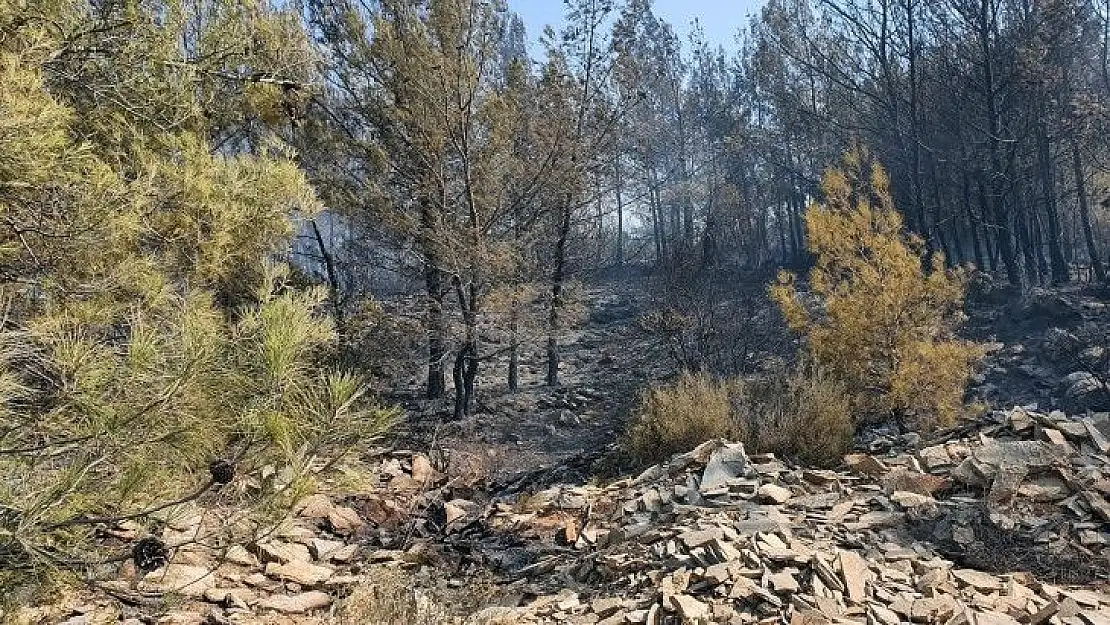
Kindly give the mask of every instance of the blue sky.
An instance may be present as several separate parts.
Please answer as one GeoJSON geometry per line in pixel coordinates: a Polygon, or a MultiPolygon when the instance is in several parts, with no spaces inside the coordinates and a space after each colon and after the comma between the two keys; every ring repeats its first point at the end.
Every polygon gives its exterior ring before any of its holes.
{"type": "MultiPolygon", "coordinates": [[[[748,16],[757,14],[764,0],[654,0],[654,12],[673,25],[685,45],[692,20],[697,19],[711,44],[719,44],[733,49],[733,38],[738,29],[748,24],[748,16]]],[[[510,8],[521,15],[525,22],[528,30],[529,43],[534,46],[547,23],[557,27],[561,24],[563,9],[563,0],[509,0],[510,8]]]]}

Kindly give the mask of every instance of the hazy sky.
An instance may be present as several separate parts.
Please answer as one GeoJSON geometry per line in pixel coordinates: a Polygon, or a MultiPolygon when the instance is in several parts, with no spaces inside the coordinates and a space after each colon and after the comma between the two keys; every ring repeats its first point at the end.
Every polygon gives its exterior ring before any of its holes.
{"type": "MultiPolygon", "coordinates": [[[[654,13],[674,26],[685,46],[691,22],[697,18],[710,43],[732,46],[734,36],[738,29],[748,23],[748,16],[756,14],[764,0],[654,0],[654,13]]],[[[558,27],[561,22],[564,7],[562,0],[509,0],[510,8],[521,15],[525,22],[528,30],[529,43],[534,46],[546,24],[558,27]]]]}

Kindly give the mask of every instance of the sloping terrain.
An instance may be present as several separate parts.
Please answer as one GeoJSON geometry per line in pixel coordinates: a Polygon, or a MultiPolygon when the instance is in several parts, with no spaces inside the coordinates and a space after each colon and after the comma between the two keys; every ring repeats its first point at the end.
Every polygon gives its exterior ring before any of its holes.
{"type": "MultiPolygon", "coordinates": [[[[23,622],[234,623],[649,623],[1110,623],[1110,414],[1079,409],[1076,398],[1097,401],[1101,381],[1094,372],[1086,394],[1071,391],[1075,382],[1027,388],[1008,379],[1042,368],[1052,379],[1069,377],[1071,364],[1056,346],[1091,354],[1080,328],[1098,325],[1100,310],[1081,295],[1051,295],[1055,304],[1081,310],[1065,330],[1055,308],[1040,330],[1000,338],[973,393],[1000,402],[1020,398],[1039,405],[996,411],[928,437],[876,427],[860,435],[860,452],[847,456],[839,470],[816,470],[724,441],[711,441],[660,464],[605,482],[594,478],[621,427],[621,411],[647,379],[665,375],[665,364],[651,338],[636,327],[630,298],[617,294],[599,308],[620,313],[595,315],[569,348],[567,386],[554,392],[538,385],[538,366],[518,395],[489,393],[475,423],[440,426],[417,414],[404,439],[422,452],[394,449],[341,465],[339,477],[299,503],[287,523],[245,545],[206,545],[206,527],[220,523],[221,512],[193,504],[165,511],[162,537],[173,549],[170,565],[145,573],[126,562],[100,573],[105,582],[47,607],[30,607],[9,616],[23,622]],[[388,593],[413,600],[388,615],[380,599],[355,610],[360,589],[379,587],[386,578],[403,580],[388,593]]],[[[141,529],[126,522],[102,532],[125,548],[141,529]]],[[[973,314],[998,324],[1003,308],[979,308],[973,314]]]]}

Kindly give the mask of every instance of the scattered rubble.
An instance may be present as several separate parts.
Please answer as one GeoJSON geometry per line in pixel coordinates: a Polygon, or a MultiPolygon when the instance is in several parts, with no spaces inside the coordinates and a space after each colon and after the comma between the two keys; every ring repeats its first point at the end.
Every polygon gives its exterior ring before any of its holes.
{"type": "Polygon", "coordinates": [[[255,544],[210,552],[197,545],[177,550],[170,565],[116,586],[118,591],[176,595],[190,602],[163,613],[157,622],[321,622],[353,587],[373,582],[372,566],[401,567],[420,583],[443,582],[464,588],[468,571],[494,570],[501,581],[501,603],[486,615],[528,623],[636,624],[703,623],[847,623],[1050,624],[1091,625],[1110,622],[1110,414],[1069,415],[1019,407],[949,431],[909,449],[847,456],[842,470],[808,470],[767,454],[748,454],[741,445],[715,440],[632,476],[604,485],[558,484],[531,492],[516,491],[479,500],[458,496],[475,490],[420,454],[397,453],[382,460],[382,489],[340,501],[316,494],[297,504],[294,520],[255,544]]]}

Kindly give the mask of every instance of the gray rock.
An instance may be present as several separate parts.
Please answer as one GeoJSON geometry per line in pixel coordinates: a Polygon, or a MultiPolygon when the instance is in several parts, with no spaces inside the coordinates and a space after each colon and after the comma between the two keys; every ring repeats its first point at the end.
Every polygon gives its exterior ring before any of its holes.
{"type": "Polygon", "coordinates": [[[726,486],[729,480],[744,476],[748,470],[749,462],[743,444],[728,444],[713,451],[702,475],[700,486],[702,492],[726,486]]]}

